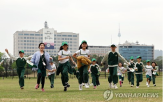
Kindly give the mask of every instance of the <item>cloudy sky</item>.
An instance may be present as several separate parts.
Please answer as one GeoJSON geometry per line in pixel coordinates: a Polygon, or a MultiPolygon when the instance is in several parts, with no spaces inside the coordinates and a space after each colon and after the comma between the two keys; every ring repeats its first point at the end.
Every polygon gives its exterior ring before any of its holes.
{"type": "Polygon", "coordinates": [[[13,53],[13,33],[17,31],[25,30],[36,31],[44,27],[44,22],[47,21],[50,28],[53,28],[59,32],[72,32],[80,34],[80,43],[83,39],[87,40],[89,45],[111,45],[111,35],[112,37],[112,43],[117,44],[119,43],[118,32],[119,22],[121,27],[121,43],[124,43],[127,39],[127,41],[134,42],[139,41],[140,44],[146,44],[150,45],[154,44],[156,49],[162,49],[162,18],[163,0],[0,0],[0,34],[1,32],[0,41],[0,51],[3,52],[6,47],[13,53]]]}

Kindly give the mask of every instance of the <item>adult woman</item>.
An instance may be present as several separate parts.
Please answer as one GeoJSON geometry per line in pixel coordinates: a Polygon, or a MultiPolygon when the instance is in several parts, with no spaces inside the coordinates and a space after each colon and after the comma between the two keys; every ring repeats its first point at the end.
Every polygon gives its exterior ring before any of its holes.
{"type": "Polygon", "coordinates": [[[45,46],[45,44],[44,43],[40,43],[38,47],[39,49],[40,50],[35,53],[34,54],[31,60],[31,62],[35,64],[37,67],[37,83],[35,87],[35,89],[38,89],[39,88],[40,80],[42,85],[41,89],[44,93],[44,86],[46,73],[46,69],[50,69],[50,63],[49,65],[50,59],[52,59],[49,54],[45,51],[44,52],[45,46]]]}

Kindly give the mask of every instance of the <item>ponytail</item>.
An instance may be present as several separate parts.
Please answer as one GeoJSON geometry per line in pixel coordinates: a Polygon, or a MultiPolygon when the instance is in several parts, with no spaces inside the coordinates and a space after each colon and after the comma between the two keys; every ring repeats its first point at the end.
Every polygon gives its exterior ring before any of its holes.
{"type": "MultiPolygon", "coordinates": [[[[79,47],[79,50],[82,49],[82,43],[79,47]]],[[[88,48],[88,43],[86,48],[87,50],[88,48]]]]}
{"type": "Polygon", "coordinates": [[[61,50],[63,50],[63,47],[61,45],[58,52],[61,50]]]}

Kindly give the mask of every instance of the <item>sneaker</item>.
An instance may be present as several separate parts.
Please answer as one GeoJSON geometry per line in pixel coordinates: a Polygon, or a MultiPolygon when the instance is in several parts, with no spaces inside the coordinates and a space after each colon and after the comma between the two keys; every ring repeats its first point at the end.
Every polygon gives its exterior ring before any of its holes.
{"type": "Polygon", "coordinates": [[[67,87],[71,87],[70,86],[67,82],[67,87]]]}
{"type": "Polygon", "coordinates": [[[50,87],[53,88],[54,88],[54,85],[52,83],[50,87]]]}
{"type": "Polygon", "coordinates": [[[86,82],[85,84],[85,88],[89,88],[89,86],[86,82]]]}
{"type": "Polygon", "coordinates": [[[38,89],[39,88],[39,84],[36,84],[35,89],[38,89]]]}
{"type": "Polygon", "coordinates": [[[67,91],[67,86],[65,86],[64,89],[64,91],[67,91]]]}
{"type": "Polygon", "coordinates": [[[134,85],[131,85],[132,88],[134,85]]]}
{"type": "Polygon", "coordinates": [[[86,84],[82,83],[83,86],[86,86],[84,85],[86,84]]]}
{"type": "Polygon", "coordinates": [[[79,90],[82,90],[82,84],[79,84],[79,90]]]}
{"type": "Polygon", "coordinates": [[[123,80],[121,83],[123,84],[123,80]]]}
{"type": "Polygon", "coordinates": [[[94,86],[94,89],[96,89],[96,86],[94,86]]]}
{"type": "Polygon", "coordinates": [[[109,83],[109,88],[111,88],[109,89],[114,88],[112,83],[109,83]]]}
{"type": "Polygon", "coordinates": [[[154,88],[156,85],[157,84],[154,84],[154,88]]]}
{"type": "Polygon", "coordinates": [[[19,87],[22,89],[24,89],[24,87],[19,87]]]}
{"type": "Polygon", "coordinates": [[[136,88],[139,88],[139,86],[136,86],[136,88]]]}
{"type": "Polygon", "coordinates": [[[119,86],[122,87],[122,85],[119,86]]]}
{"type": "Polygon", "coordinates": [[[114,88],[114,89],[118,89],[117,85],[115,83],[114,88]]]}
{"type": "Polygon", "coordinates": [[[45,92],[44,88],[42,88],[41,91],[44,92],[45,92]]]}
{"type": "Polygon", "coordinates": [[[146,82],[146,85],[148,85],[148,82],[146,82]]]}

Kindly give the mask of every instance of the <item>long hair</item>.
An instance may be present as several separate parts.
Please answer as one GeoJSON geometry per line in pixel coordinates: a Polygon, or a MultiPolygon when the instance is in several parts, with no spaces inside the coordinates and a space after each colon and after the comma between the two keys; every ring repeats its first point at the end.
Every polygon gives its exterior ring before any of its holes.
{"type": "Polygon", "coordinates": [[[157,63],[155,62],[153,62],[150,64],[155,63],[155,66],[157,66],[157,63]]]}
{"type": "MultiPolygon", "coordinates": [[[[58,53],[60,50],[63,50],[63,46],[60,46],[58,53]]],[[[67,49],[68,51],[68,46],[67,49]]]]}
{"type": "MultiPolygon", "coordinates": [[[[82,43],[79,47],[79,50],[82,49],[82,43]]],[[[88,43],[86,48],[87,50],[88,48],[88,43]]]]}

